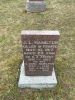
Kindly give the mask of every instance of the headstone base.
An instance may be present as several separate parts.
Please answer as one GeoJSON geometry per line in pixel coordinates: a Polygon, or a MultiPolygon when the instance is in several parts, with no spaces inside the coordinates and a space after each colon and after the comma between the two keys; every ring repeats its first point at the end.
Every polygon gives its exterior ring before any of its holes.
{"type": "Polygon", "coordinates": [[[52,88],[56,86],[57,85],[57,81],[55,73],[54,68],[53,69],[52,76],[26,76],[25,74],[24,61],[21,66],[20,75],[19,82],[18,83],[18,87],[23,88],[34,88],[38,89],[47,88],[52,88]]]}
{"type": "Polygon", "coordinates": [[[31,1],[27,0],[26,5],[26,10],[29,12],[41,12],[46,10],[46,6],[44,1],[31,1]]]}

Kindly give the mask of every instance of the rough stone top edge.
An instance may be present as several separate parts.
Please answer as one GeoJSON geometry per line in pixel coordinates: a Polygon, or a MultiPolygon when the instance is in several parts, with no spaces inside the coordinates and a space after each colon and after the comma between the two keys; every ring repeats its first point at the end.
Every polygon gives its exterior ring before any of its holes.
{"type": "Polygon", "coordinates": [[[46,30],[23,30],[21,33],[21,35],[60,35],[59,31],[54,30],[56,31],[46,30]]]}

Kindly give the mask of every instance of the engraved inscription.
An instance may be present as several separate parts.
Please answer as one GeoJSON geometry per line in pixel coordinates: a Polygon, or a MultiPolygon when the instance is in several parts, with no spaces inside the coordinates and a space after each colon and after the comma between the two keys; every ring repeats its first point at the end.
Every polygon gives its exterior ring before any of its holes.
{"type": "Polygon", "coordinates": [[[26,70],[26,74],[29,75],[50,75],[52,72],[53,68],[55,64],[54,63],[56,51],[58,43],[58,37],[54,38],[53,39],[53,40],[51,40],[52,38],[51,37],[47,39],[47,37],[45,40],[45,35],[44,37],[43,35],[44,39],[40,38],[43,36],[22,36],[22,44],[23,48],[24,62],[26,70]]]}

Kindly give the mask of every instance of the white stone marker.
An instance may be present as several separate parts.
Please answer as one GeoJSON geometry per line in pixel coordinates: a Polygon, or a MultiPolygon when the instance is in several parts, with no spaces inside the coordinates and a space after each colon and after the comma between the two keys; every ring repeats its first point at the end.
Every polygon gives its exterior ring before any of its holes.
{"type": "Polygon", "coordinates": [[[29,12],[41,12],[46,10],[46,8],[45,1],[43,0],[27,0],[26,5],[26,10],[29,12]]]}

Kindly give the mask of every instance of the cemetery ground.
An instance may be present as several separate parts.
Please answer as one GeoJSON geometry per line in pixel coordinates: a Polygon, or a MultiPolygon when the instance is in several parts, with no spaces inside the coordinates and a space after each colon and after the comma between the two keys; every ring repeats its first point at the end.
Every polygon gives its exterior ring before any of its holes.
{"type": "Polygon", "coordinates": [[[28,12],[24,11],[25,7],[25,0],[0,0],[0,100],[75,100],[75,0],[46,0],[47,9],[45,12],[39,13],[26,13],[28,12]],[[17,83],[18,85],[19,74],[20,70],[20,66],[22,62],[23,57],[22,54],[22,50],[21,39],[20,34],[22,30],[26,30],[24,29],[37,29],[42,30],[40,29],[53,30],[59,30],[59,31],[61,35],[58,48],[55,64],[56,64],[55,68],[58,81],[58,85],[53,89],[34,90],[28,89],[19,89],[17,83]]]}

